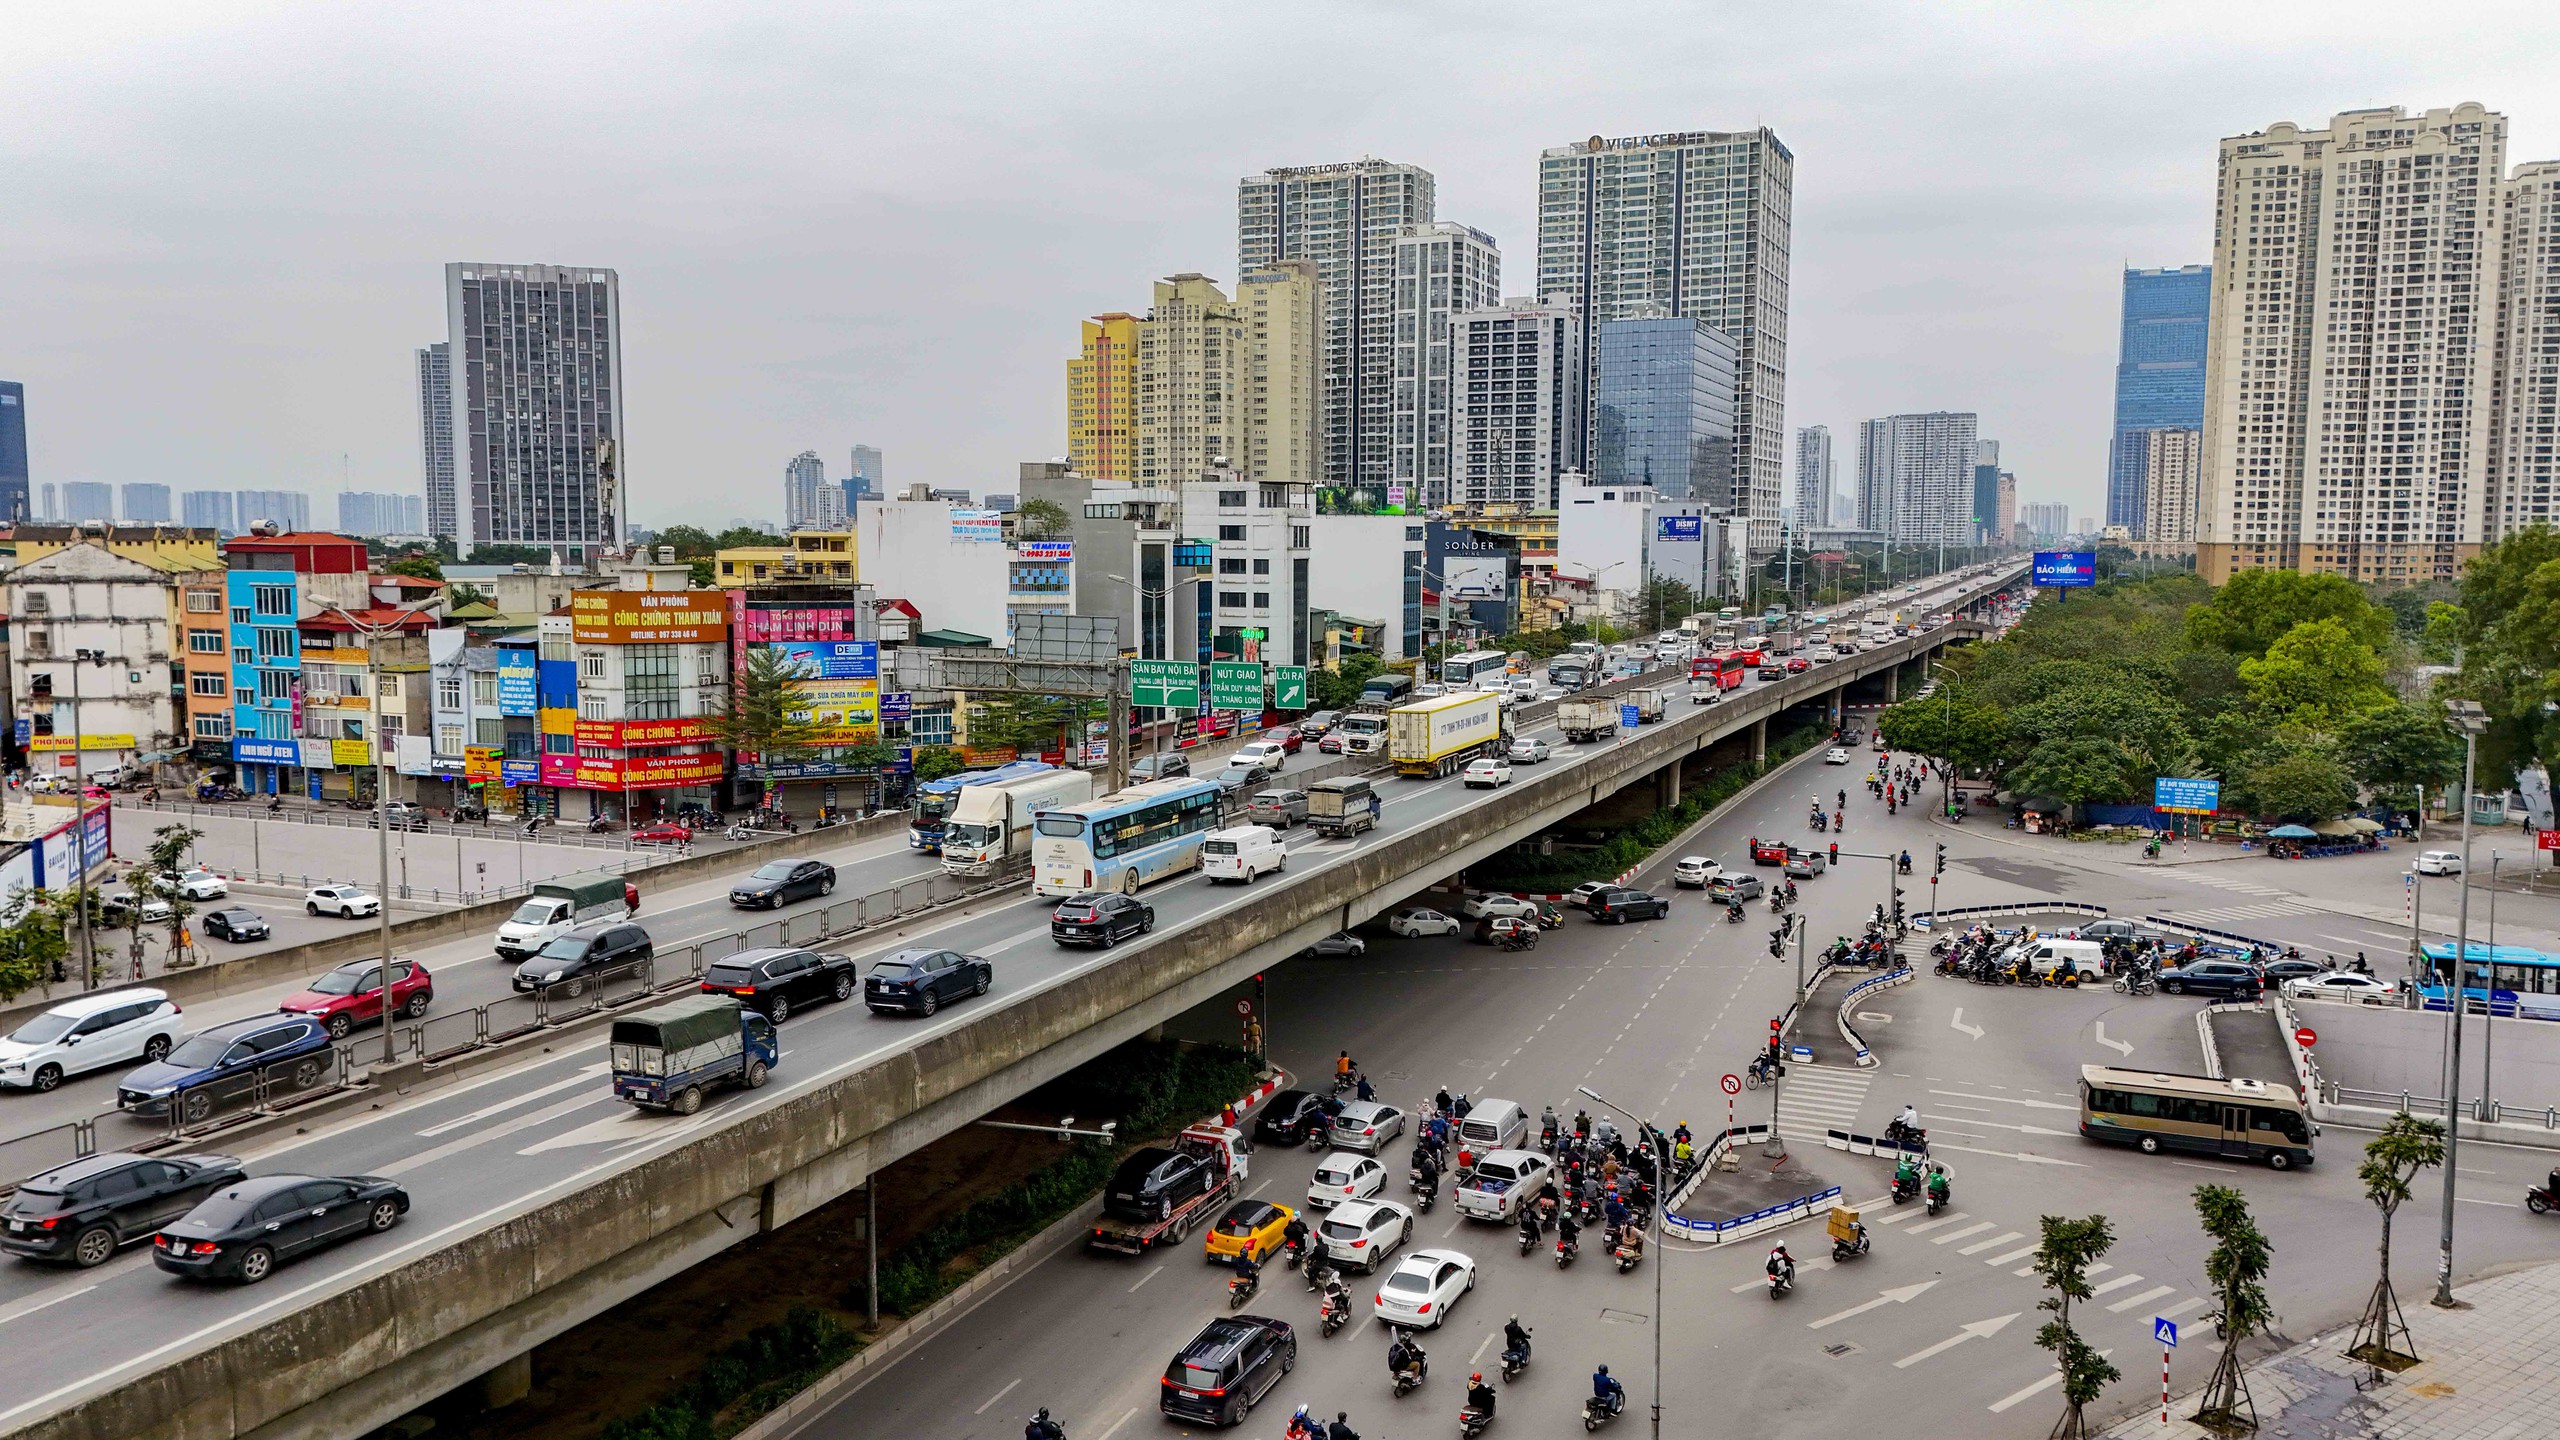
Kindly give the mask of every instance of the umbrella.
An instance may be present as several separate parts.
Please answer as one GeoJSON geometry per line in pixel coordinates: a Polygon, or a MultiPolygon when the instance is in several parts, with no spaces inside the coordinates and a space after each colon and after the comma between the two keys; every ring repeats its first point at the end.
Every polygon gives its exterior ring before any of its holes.
{"type": "Polygon", "coordinates": [[[2034,796],[2023,801],[2023,808],[2040,813],[2058,813],[2065,808],[2065,802],[2050,796],[2034,796]]]}
{"type": "Polygon", "coordinates": [[[2317,832],[2307,827],[2289,824],[2271,830],[2267,833],[2271,838],[2292,839],[2308,839],[2317,837],[2317,832]]]}
{"type": "Polygon", "coordinates": [[[2352,825],[2342,820],[2333,819],[2321,822],[2309,828],[2319,835],[2329,837],[2341,837],[2357,833],[2352,825]]]}
{"type": "Polygon", "coordinates": [[[2342,822],[2353,832],[2361,834],[2375,834],[2383,832],[2386,827],[2380,823],[2369,818],[2358,816],[2349,818],[2342,822]]]}

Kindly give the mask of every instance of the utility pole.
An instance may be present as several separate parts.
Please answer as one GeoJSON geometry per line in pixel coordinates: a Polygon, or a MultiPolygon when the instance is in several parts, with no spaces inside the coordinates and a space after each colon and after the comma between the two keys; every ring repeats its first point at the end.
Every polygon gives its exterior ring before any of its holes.
{"type": "Polygon", "coordinates": [[[76,902],[83,991],[94,991],[97,987],[93,934],[90,923],[88,875],[90,862],[87,844],[88,785],[85,772],[80,677],[83,664],[105,665],[107,657],[102,649],[75,649],[71,667],[73,714],[73,769],[75,822],[71,850],[76,878],[76,902]]]}
{"type": "Polygon", "coordinates": [[[2461,1020],[2467,1001],[2469,867],[2477,740],[2489,723],[2484,707],[2474,700],[2450,700],[2445,703],[2453,725],[2464,733],[2466,751],[2463,794],[2462,839],[2462,876],[2457,921],[2457,938],[2450,975],[2445,980],[2448,1016],[2448,1032],[2445,1106],[2446,1136],[2440,1224],[2440,1248],[2437,1292],[2430,1302],[2443,1309],[2460,1305],[2453,1293],[2453,1237],[2456,1203],[2455,1177],[2458,1171],[2461,1020]]]}

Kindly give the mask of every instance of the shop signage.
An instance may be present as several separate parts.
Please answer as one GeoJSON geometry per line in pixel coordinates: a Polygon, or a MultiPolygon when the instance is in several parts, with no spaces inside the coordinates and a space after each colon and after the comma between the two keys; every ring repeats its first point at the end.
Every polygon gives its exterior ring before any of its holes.
{"type": "Polygon", "coordinates": [[[792,717],[814,727],[807,739],[813,745],[869,744],[878,739],[877,680],[853,680],[814,680],[795,682],[791,687],[792,717]]]}
{"type": "Polygon", "coordinates": [[[467,782],[485,782],[499,779],[502,748],[495,746],[466,746],[462,771],[467,782]]]}
{"type": "MultiPolygon", "coordinates": [[[[81,751],[105,751],[137,749],[135,737],[131,734],[93,733],[77,737],[81,751]]],[[[75,737],[68,734],[30,736],[27,747],[34,753],[72,750],[75,737]]]]}
{"type": "Polygon", "coordinates": [[[1018,548],[1019,558],[1028,561],[1071,562],[1073,558],[1073,540],[1053,540],[1028,540],[1021,542],[1018,548]]]}
{"type": "Polygon", "coordinates": [[[634,748],[703,742],[710,739],[707,720],[700,717],[621,721],[574,721],[572,734],[576,745],[615,748],[634,748]]]}
{"type": "Polygon", "coordinates": [[[680,591],[667,592],[590,590],[574,592],[570,597],[573,639],[579,643],[640,644],[718,642],[726,637],[727,616],[719,593],[680,591]]]}
{"type": "Polygon", "coordinates": [[[505,716],[533,716],[537,709],[537,666],[533,652],[508,647],[500,650],[498,661],[498,693],[500,713],[505,716]]]}
{"type": "Polygon", "coordinates": [[[878,676],[878,648],[876,642],[860,641],[778,642],[772,646],[795,664],[799,674],[813,679],[870,679],[878,676]]]}
{"type": "Polygon", "coordinates": [[[522,785],[539,783],[540,777],[539,761],[535,759],[504,759],[501,763],[501,777],[505,787],[510,788],[522,785]]]}
{"type": "Polygon", "coordinates": [[[235,736],[232,743],[232,758],[239,763],[300,765],[299,749],[296,741],[235,736]]]}
{"type": "Polygon", "coordinates": [[[330,742],[332,764],[339,767],[359,768],[372,764],[371,748],[368,741],[361,739],[337,739],[330,742]]]}

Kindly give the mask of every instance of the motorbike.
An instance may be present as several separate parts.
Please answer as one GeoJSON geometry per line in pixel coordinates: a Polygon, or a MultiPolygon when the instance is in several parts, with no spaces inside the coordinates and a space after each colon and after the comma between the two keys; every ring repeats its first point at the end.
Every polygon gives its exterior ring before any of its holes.
{"type": "Polygon", "coordinates": [[[1541,903],[1538,914],[1538,924],[1543,929],[1556,929],[1563,925],[1565,917],[1563,911],[1557,906],[1551,903],[1541,903]]]}
{"type": "Polygon", "coordinates": [[[1522,1220],[1518,1235],[1519,1253],[1524,1257],[1537,1247],[1541,1237],[1541,1232],[1534,1215],[1526,1215],[1522,1220]]]}
{"type": "Polygon", "coordinates": [[[1480,1412],[1470,1408],[1462,1408],[1459,1414],[1461,1440],[1472,1440],[1483,1433],[1492,1424],[1493,1416],[1490,1412],[1480,1412]]]}
{"type": "Polygon", "coordinates": [[[1568,1267],[1578,1253],[1578,1243],[1574,1240],[1566,1238],[1560,1235],[1556,1243],[1554,1254],[1555,1263],[1559,1269],[1568,1267]]]}
{"type": "Polygon", "coordinates": [[[1613,1248],[1613,1255],[1618,1273],[1623,1275],[1631,1272],[1641,1261],[1643,1254],[1641,1249],[1621,1244],[1613,1248]]]}
{"type": "Polygon", "coordinates": [[[1356,1088],[1355,1072],[1340,1072],[1334,1076],[1331,1085],[1331,1092],[1335,1097],[1351,1092],[1356,1088]]]}
{"type": "Polygon", "coordinates": [[[1927,1141],[1926,1128],[1911,1126],[1898,1118],[1888,1123],[1882,1138],[1887,1142],[1925,1149],[1927,1141]]]}
{"type": "Polygon", "coordinates": [[[1727,904],[1724,913],[1727,923],[1739,924],[1745,919],[1743,908],[1740,903],[1738,901],[1727,904]]]}
{"type": "Polygon", "coordinates": [[[1535,949],[1539,932],[1533,928],[1523,927],[1501,932],[1495,938],[1496,947],[1504,951],[1519,952],[1535,949]]]}
{"type": "Polygon", "coordinates": [[[595,834],[606,833],[611,827],[611,823],[606,816],[599,814],[591,817],[586,827],[588,833],[595,834]]]}
{"type": "Polygon", "coordinates": [[[1891,1182],[1890,1197],[1895,1205],[1905,1203],[1916,1196],[1920,1191],[1920,1181],[1916,1176],[1906,1179],[1899,1175],[1891,1182]]]}
{"type": "Polygon", "coordinates": [[[1422,1353],[1419,1347],[1408,1340],[1408,1345],[1414,1353],[1414,1364],[1395,1373],[1393,1381],[1394,1397],[1399,1398],[1419,1387],[1427,1376],[1427,1356],[1422,1353]]]}
{"type": "Polygon", "coordinates": [[[1617,1418],[1622,1413],[1623,1405],[1611,1403],[1595,1395],[1586,1399],[1584,1403],[1582,1421],[1585,1431],[1589,1432],[1617,1418]]]}
{"type": "Polygon", "coordinates": [[[1908,855],[1898,856],[1897,865],[1898,873],[1902,875],[1910,875],[1912,871],[1912,865],[1908,855]]]}
{"type": "Polygon", "coordinates": [[[2539,1187],[2528,1187],[2525,1202],[2528,1210],[2537,1215],[2549,1213],[2556,1208],[2560,1208],[2560,1172],[2555,1172],[2550,1183],[2539,1187]]]}
{"type": "Polygon", "coordinates": [[[1935,1216],[1951,1201],[1951,1187],[1941,1185],[1931,1187],[1927,1190],[1925,1206],[1928,1215],[1935,1216]]]}
{"type": "Polygon", "coordinates": [[[1349,1308],[1347,1304],[1336,1305],[1329,1300],[1323,1306],[1320,1317],[1321,1336],[1328,1338],[1339,1331],[1347,1323],[1349,1308]]]}
{"type": "Polygon", "coordinates": [[[1833,1238],[1832,1255],[1835,1262],[1842,1262],[1868,1252],[1870,1245],[1869,1237],[1862,1223],[1854,1226],[1854,1239],[1833,1238]]]}
{"type": "Polygon", "coordinates": [[[1502,1378],[1506,1383],[1512,1380],[1525,1369],[1530,1357],[1526,1349],[1506,1349],[1500,1357],[1500,1371],[1502,1378]]]}
{"type": "Polygon", "coordinates": [[[1771,890],[1767,897],[1769,907],[1772,913],[1783,913],[1786,907],[1786,898],[1783,891],[1771,890]]]}
{"type": "Polygon", "coordinates": [[[1555,1196],[1541,1194],[1536,1203],[1535,1215],[1542,1231],[1555,1223],[1558,1210],[1558,1201],[1555,1196]]]}
{"type": "Polygon", "coordinates": [[[1232,1278],[1228,1285],[1230,1309],[1239,1308],[1259,1290],[1259,1273],[1251,1275],[1239,1275],[1232,1278]]]}
{"type": "Polygon", "coordinates": [[[1294,1271],[1299,1269],[1302,1261],[1304,1248],[1304,1242],[1292,1239],[1284,1243],[1285,1262],[1288,1269],[1294,1271]]]}
{"type": "Polygon", "coordinates": [[[1335,1271],[1320,1251],[1306,1259],[1303,1269],[1306,1284],[1309,1292],[1319,1292],[1334,1277],[1335,1271]]]}
{"type": "Polygon", "coordinates": [[[1792,1289],[1794,1274],[1792,1265],[1769,1271],[1767,1281],[1769,1297],[1775,1302],[1792,1289]]]}
{"type": "Polygon", "coordinates": [[[2148,968],[2144,967],[2116,975],[2111,987],[2116,993],[2140,996],[2157,993],[2157,982],[2148,968]]]}
{"type": "Polygon", "coordinates": [[[1319,1112],[1308,1121],[1306,1147],[1309,1151],[1322,1151],[1329,1147],[1332,1124],[1331,1116],[1319,1112]]]}

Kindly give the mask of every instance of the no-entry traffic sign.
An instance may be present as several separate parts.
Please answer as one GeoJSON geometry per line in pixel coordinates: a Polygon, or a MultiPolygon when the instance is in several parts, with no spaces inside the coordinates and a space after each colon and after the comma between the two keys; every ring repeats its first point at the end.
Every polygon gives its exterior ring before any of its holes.
{"type": "Polygon", "coordinates": [[[1250,1000],[1240,999],[1234,1003],[1236,1011],[1240,1016],[1251,1016],[1253,1006],[1250,1000]]]}
{"type": "Polygon", "coordinates": [[[2317,1036],[2315,1031],[2308,1026],[2298,1028],[2294,1033],[2293,1037],[2297,1044],[2303,1047],[2308,1048],[2316,1044],[2317,1036]]]}
{"type": "Polygon", "coordinates": [[[1728,1073],[1721,1078],[1720,1085],[1724,1092],[1729,1096],[1738,1094],[1741,1088],[1741,1081],[1737,1075],[1728,1073]]]}

